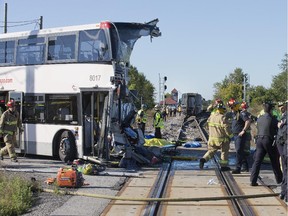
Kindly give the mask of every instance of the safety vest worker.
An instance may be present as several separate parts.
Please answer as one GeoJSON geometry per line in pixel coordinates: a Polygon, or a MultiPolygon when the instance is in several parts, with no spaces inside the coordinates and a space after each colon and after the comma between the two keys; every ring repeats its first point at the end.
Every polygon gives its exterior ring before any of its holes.
{"type": "Polygon", "coordinates": [[[155,129],[155,138],[161,139],[162,138],[161,129],[162,128],[164,128],[164,125],[162,115],[160,109],[160,105],[155,105],[154,109],[155,109],[156,112],[155,112],[153,120],[153,126],[155,129]]]}
{"type": "Polygon", "coordinates": [[[141,109],[137,112],[136,121],[138,125],[138,128],[141,129],[141,130],[144,136],[145,132],[145,127],[147,120],[147,113],[146,115],[147,106],[144,104],[142,104],[141,107],[141,109]]]}
{"type": "Polygon", "coordinates": [[[0,159],[3,160],[3,156],[7,154],[8,153],[10,157],[12,162],[18,162],[16,153],[15,152],[16,139],[17,127],[19,128],[20,132],[22,132],[21,124],[22,125],[19,115],[18,111],[16,109],[14,100],[10,100],[7,104],[8,109],[3,113],[0,119],[0,135],[3,136],[4,140],[6,146],[1,149],[0,152],[0,159]]]}

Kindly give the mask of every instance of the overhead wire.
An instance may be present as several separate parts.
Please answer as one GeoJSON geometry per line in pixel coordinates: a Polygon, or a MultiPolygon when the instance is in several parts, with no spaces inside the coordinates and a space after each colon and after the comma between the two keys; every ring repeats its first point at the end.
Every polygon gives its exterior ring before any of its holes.
{"type": "MultiPolygon", "coordinates": [[[[39,25],[39,20],[41,19],[34,19],[34,20],[18,21],[11,21],[7,22],[7,24],[10,24],[6,26],[8,27],[15,27],[34,24],[37,25],[39,25]]],[[[0,23],[4,23],[3,24],[5,23],[4,21],[0,21],[0,23]]],[[[0,27],[5,27],[4,25],[0,25],[0,27]]]]}

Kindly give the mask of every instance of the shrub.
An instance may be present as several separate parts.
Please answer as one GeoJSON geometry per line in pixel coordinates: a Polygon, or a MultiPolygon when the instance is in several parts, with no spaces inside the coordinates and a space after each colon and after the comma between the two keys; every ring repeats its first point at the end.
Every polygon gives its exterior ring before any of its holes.
{"type": "Polygon", "coordinates": [[[19,215],[25,213],[31,207],[32,201],[32,196],[33,194],[31,190],[32,186],[32,182],[26,180],[22,177],[17,175],[5,172],[0,172],[0,215],[8,215],[6,216],[19,215]]]}

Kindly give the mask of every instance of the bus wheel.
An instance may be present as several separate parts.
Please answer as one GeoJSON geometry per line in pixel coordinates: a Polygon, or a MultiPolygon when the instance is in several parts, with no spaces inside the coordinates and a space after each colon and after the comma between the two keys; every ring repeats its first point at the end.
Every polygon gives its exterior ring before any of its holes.
{"type": "Polygon", "coordinates": [[[61,134],[59,145],[59,156],[60,160],[64,162],[73,161],[76,157],[76,145],[72,134],[68,134],[70,133],[67,131],[66,131],[61,134]]]}

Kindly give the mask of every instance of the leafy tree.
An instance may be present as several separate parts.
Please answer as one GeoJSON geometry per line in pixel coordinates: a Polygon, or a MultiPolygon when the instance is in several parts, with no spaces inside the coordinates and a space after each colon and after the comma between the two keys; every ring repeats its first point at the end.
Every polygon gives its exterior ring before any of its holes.
{"type": "Polygon", "coordinates": [[[231,98],[235,98],[237,100],[242,100],[242,90],[243,80],[244,74],[241,68],[236,68],[233,73],[231,73],[227,76],[226,76],[222,82],[218,82],[214,84],[215,91],[214,98],[220,98],[225,101],[227,101],[231,98]]]}
{"type": "Polygon", "coordinates": [[[148,108],[152,108],[154,105],[154,93],[155,89],[152,83],[146,79],[145,75],[143,73],[139,73],[136,67],[130,66],[128,73],[128,74],[130,78],[128,85],[129,90],[133,90],[136,92],[137,92],[135,103],[136,107],[139,108],[141,107],[141,102],[147,105],[148,108]]]}
{"type": "Polygon", "coordinates": [[[260,104],[264,102],[265,101],[270,101],[271,99],[271,98],[267,96],[268,89],[264,88],[266,87],[260,86],[255,86],[254,88],[254,86],[250,88],[250,92],[249,93],[251,101],[253,101],[253,104],[260,104]]]}
{"type": "Polygon", "coordinates": [[[282,63],[279,66],[279,67],[282,72],[275,76],[273,76],[271,87],[271,93],[274,97],[276,101],[285,101],[288,99],[287,96],[288,92],[287,85],[287,79],[288,75],[287,68],[287,59],[288,57],[287,52],[284,57],[284,59],[282,59],[282,63]]]}

